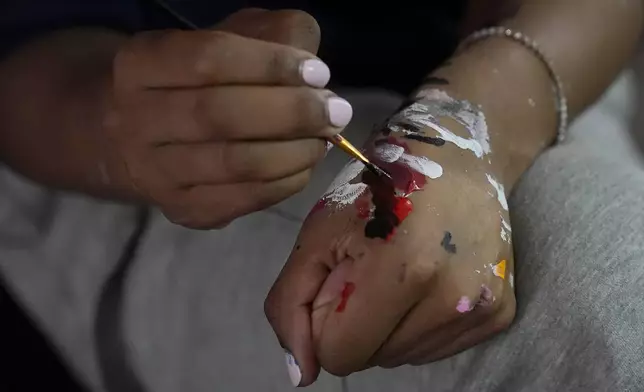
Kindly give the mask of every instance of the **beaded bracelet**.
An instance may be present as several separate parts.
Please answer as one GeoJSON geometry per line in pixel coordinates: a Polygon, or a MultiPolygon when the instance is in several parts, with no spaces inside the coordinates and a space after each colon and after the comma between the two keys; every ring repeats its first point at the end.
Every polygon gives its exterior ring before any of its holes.
{"type": "Polygon", "coordinates": [[[556,100],[556,109],[558,116],[557,141],[559,143],[563,142],[566,137],[568,126],[568,111],[567,100],[564,93],[563,84],[559,76],[555,71],[551,61],[540,48],[537,43],[522,33],[503,26],[497,26],[479,30],[470,35],[461,44],[461,50],[478,41],[494,37],[503,37],[511,39],[521,44],[532,52],[545,66],[549,75],[553,82],[553,88],[556,100]]]}

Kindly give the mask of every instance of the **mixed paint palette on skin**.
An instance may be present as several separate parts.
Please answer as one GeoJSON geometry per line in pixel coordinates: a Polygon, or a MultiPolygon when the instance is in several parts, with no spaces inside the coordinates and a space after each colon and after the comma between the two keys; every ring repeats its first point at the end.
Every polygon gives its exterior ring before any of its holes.
{"type": "Polygon", "coordinates": [[[355,206],[358,217],[367,221],[365,228],[365,236],[369,238],[377,238],[389,241],[395,234],[396,230],[413,210],[413,204],[409,197],[415,192],[423,190],[429,181],[440,179],[443,174],[443,168],[440,164],[425,157],[412,154],[405,140],[420,142],[439,148],[449,143],[470,151],[480,158],[490,152],[489,139],[484,115],[479,108],[467,101],[454,99],[440,90],[431,89],[421,92],[419,96],[386,122],[377,136],[371,148],[365,152],[373,162],[391,175],[391,180],[365,171],[362,163],[354,160],[349,163],[331,185],[314,210],[329,206],[334,211],[342,210],[348,206],[355,206]],[[458,136],[439,124],[438,117],[449,117],[461,124],[470,134],[469,138],[458,136]]]}
{"type": "MultiPolygon", "coordinates": [[[[378,133],[369,149],[364,152],[372,162],[389,173],[392,179],[377,175],[367,170],[361,162],[353,160],[346,165],[311,212],[323,209],[333,212],[342,210],[348,207],[355,208],[356,216],[365,222],[364,234],[368,238],[389,241],[395,236],[397,229],[413,211],[414,207],[410,196],[419,191],[424,191],[426,187],[443,176],[443,165],[424,156],[413,155],[407,142],[421,142],[437,148],[450,144],[469,152],[479,159],[483,159],[491,152],[485,116],[479,107],[467,101],[453,98],[443,91],[433,88],[420,91],[414,101],[410,101],[396,114],[388,120],[378,133]],[[467,136],[457,135],[439,123],[439,118],[450,118],[467,130],[467,136]]],[[[480,297],[474,300],[462,296],[455,308],[462,313],[469,312],[477,306],[485,306],[495,301],[490,288],[482,285],[480,297]]],[[[491,175],[487,174],[487,179],[491,186],[490,195],[497,198],[504,211],[508,209],[504,189],[491,175]]],[[[345,310],[349,296],[355,291],[355,284],[347,282],[341,296],[341,301],[336,310],[341,313],[345,310]]],[[[500,211],[500,237],[509,244],[511,238],[511,229],[500,211]]],[[[440,245],[449,253],[456,253],[456,245],[452,243],[451,234],[447,232],[440,245]]],[[[506,261],[491,265],[493,275],[505,280],[506,261]]],[[[512,283],[513,277],[508,277],[512,283]]]]}

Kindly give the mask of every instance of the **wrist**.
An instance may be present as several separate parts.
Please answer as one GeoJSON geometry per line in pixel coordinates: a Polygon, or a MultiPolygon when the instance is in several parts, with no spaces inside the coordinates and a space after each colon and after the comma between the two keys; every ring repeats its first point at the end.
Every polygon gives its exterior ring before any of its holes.
{"type": "Polygon", "coordinates": [[[509,191],[521,175],[531,164],[542,151],[553,143],[556,137],[557,119],[552,83],[547,69],[532,52],[519,43],[503,38],[490,38],[476,43],[454,57],[449,64],[437,70],[433,75],[449,83],[439,86],[428,85],[420,87],[415,96],[419,99],[429,91],[437,89],[458,100],[464,100],[479,108],[484,117],[489,136],[490,154],[485,157],[509,191]]]}

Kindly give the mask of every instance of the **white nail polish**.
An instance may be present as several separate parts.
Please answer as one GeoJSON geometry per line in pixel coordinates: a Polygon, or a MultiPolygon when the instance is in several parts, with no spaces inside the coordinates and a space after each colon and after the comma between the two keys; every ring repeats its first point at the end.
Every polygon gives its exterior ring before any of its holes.
{"type": "Polygon", "coordinates": [[[298,364],[296,360],[293,355],[289,352],[285,352],[285,359],[289,377],[293,386],[298,387],[302,379],[302,374],[298,364]]]}
{"type": "Polygon", "coordinates": [[[344,99],[337,97],[332,97],[327,100],[327,109],[330,123],[335,127],[339,128],[343,128],[348,125],[352,117],[353,113],[352,107],[350,103],[344,99]]]}
{"type": "Polygon", "coordinates": [[[300,67],[300,72],[301,76],[305,83],[312,87],[316,87],[321,88],[325,87],[328,83],[330,79],[330,70],[328,66],[323,62],[317,59],[310,59],[303,62],[300,67]]]}
{"type": "Polygon", "coordinates": [[[334,146],[331,142],[327,141],[326,143],[325,152],[325,156],[327,155],[334,146]]]}

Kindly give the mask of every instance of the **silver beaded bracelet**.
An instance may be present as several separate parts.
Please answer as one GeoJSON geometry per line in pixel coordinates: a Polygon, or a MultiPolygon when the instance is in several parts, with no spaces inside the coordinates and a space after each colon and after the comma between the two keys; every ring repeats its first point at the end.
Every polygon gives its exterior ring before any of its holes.
{"type": "Polygon", "coordinates": [[[465,39],[461,44],[461,48],[467,47],[478,41],[493,37],[503,37],[511,39],[521,44],[532,52],[545,66],[549,75],[553,82],[553,88],[556,100],[556,109],[558,116],[557,143],[562,143],[566,137],[568,126],[568,111],[567,100],[565,96],[562,81],[554,69],[552,63],[538,45],[537,42],[531,39],[522,33],[502,26],[497,26],[478,30],[465,39]]]}

